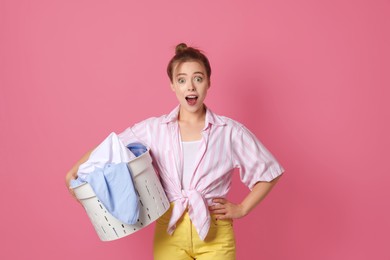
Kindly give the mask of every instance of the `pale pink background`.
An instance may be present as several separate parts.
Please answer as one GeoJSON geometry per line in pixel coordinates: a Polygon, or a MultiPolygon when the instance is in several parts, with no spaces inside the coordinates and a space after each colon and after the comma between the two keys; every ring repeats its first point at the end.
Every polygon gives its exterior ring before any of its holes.
{"type": "MultiPolygon", "coordinates": [[[[267,199],[247,217],[235,222],[239,259],[293,260],[364,259],[390,259],[389,135],[390,131],[390,2],[386,0],[335,1],[287,0],[240,1],[213,0],[201,1],[117,1],[87,0],[57,1],[49,0],[24,1],[0,0],[0,147],[1,175],[0,204],[1,242],[0,259],[152,259],[153,226],[118,241],[106,243],[100,242],[84,211],[68,194],[64,184],[65,173],[83,153],[101,141],[112,131],[118,132],[140,120],[169,112],[176,104],[176,99],[170,90],[165,68],[176,44],[183,41],[201,48],[208,54],[213,67],[212,84],[206,103],[216,112],[231,117],[243,123],[254,132],[286,168],[286,174],[267,199]]],[[[235,176],[231,200],[239,202],[248,191],[235,176]]]]}

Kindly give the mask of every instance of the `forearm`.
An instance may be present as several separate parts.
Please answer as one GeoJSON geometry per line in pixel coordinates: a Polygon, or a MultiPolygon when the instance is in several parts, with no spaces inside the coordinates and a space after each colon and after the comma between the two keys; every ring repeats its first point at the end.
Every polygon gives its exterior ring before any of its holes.
{"type": "Polygon", "coordinates": [[[274,179],[270,182],[257,182],[251,191],[244,199],[240,204],[241,209],[242,207],[243,216],[247,215],[251,211],[265,198],[272,189],[276,183],[277,183],[281,176],[278,176],[278,177],[274,179]]]}

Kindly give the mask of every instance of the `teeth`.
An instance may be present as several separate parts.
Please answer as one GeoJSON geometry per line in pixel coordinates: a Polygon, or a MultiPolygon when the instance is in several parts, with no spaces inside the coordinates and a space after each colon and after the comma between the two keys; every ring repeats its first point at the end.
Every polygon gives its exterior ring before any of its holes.
{"type": "Polygon", "coordinates": [[[197,98],[197,96],[188,96],[185,98],[197,98]]]}

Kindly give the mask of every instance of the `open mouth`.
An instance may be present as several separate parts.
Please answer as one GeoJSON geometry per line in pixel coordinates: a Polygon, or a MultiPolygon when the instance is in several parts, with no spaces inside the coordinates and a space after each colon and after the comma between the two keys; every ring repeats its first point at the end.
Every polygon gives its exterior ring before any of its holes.
{"type": "Polygon", "coordinates": [[[191,105],[191,106],[196,104],[198,97],[194,95],[188,95],[190,96],[186,96],[185,98],[188,104],[191,105]]]}

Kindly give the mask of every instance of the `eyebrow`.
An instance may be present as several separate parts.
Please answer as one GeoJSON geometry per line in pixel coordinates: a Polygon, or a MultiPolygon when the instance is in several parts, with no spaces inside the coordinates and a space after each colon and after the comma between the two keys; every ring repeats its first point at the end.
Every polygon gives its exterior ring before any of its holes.
{"type": "MultiPolygon", "coordinates": [[[[175,76],[182,76],[182,75],[186,76],[188,74],[184,73],[179,73],[175,76]]],[[[200,74],[204,76],[205,74],[202,72],[195,72],[192,74],[200,74]]]]}

